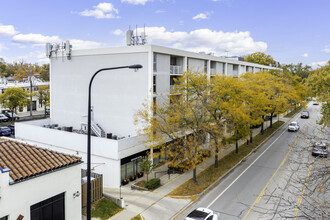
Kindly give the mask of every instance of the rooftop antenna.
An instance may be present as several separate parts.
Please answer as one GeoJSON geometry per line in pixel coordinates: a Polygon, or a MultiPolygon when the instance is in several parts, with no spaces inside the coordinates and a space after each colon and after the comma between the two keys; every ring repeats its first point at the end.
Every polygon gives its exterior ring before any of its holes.
{"type": "Polygon", "coordinates": [[[57,54],[58,52],[62,52],[62,57],[66,56],[69,61],[71,58],[72,46],[69,41],[65,41],[65,42],[60,43],[56,43],[50,44],[52,43],[46,43],[46,56],[49,58],[51,58],[54,53],[57,57],[57,54]]]}
{"type": "Polygon", "coordinates": [[[147,37],[145,30],[145,24],[144,27],[144,31],[140,34],[142,35],[138,35],[138,27],[136,24],[135,36],[134,33],[130,28],[130,26],[129,25],[129,29],[126,33],[126,42],[127,46],[144,45],[147,43],[146,37],[147,37]]]}

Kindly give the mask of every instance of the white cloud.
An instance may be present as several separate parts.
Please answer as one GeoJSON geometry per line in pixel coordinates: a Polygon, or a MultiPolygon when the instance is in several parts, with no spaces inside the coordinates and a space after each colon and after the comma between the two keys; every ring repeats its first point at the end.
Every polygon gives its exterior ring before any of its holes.
{"type": "Polygon", "coordinates": [[[121,2],[135,5],[142,4],[140,5],[145,5],[146,2],[152,1],[154,0],[121,0],[121,2]]]}
{"type": "Polygon", "coordinates": [[[307,53],[305,53],[300,56],[304,57],[308,57],[310,55],[307,53]]]}
{"type": "Polygon", "coordinates": [[[313,62],[309,65],[313,67],[311,68],[317,68],[321,66],[323,66],[327,64],[327,61],[320,61],[316,62],[313,62]]]}
{"type": "Polygon", "coordinates": [[[93,6],[94,10],[86,10],[79,13],[79,14],[83,16],[87,16],[94,17],[98,19],[105,19],[103,18],[109,19],[114,18],[118,18],[120,17],[116,15],[119,13],[118,9],[114,8],[114,7],[111,3],[107,3],[103,2],[105,3],[100,3],[96,6],[93,6]]]}
{"type": "Polygon", "coordinates": [[[323,52],[328,53],[330,53],[330,45],[329,45],[325,46],[325,48],[323,50],[323,52]]]}
{"type": "Polygon", "coordinates": [[[205,13],[201,13],[197,15],[192,18],[194,20],[199,20],[197,21],[201,20],[208,19],[211,14],[212,13],[207,12],[205,13]]]}
{"type": "Polygon", "coordinates": [[[10,36],[14,35],[18,33],[18,31],[16,31],[14,26],[12,25],[1,25],[0,23],[0,35],[9,36],[10,36]]]}
{"type": "Polygon", "coordinates": [[[29,33],[31,34],[20,34],[13,36],[12,40],[16,43],[27,44],[32,44],[35,46],[44,46],[45,43],[50,42],[54,43],[58,43],[62,40],[57,36],[46,36],[39,34],[35,34],[29,33]]]}
{"type": "Polygon", "coordinates": [[[123,35],[124,33],[122,30],[118,29],[115,30],[111,33],[117,36],[123,35]]]}
{"type": "MultiPolygon", "coordinates": [[[[168,46],[180,49],[189,50],[195,52],[213,52],[217,55],[224,55],[224,50],[229,51],[230,55],[244,55],[249,53],[258,52],[262,52],[266,51],[267,47],[267,43],[260,41],[254,41],[250,34],[251,33],[247,31],[243,32],[231,32],[215,31],[208,29],[199,29],[189,32],[173,32],[167,31],[165,27],[146,27],[146,33],[148,37],[148,42],[161,45],[168,46]]],[[[138,28],[138,32],[141,33],[143,30],[143,28],[138,28]]]]}
{"type": "MultiPolygon", "coordinates": [[[[34,46],[45,46],[46,43],[59,43],[63,41],[62,39],[57,36],[46,36],[39,34],[35,34],[29,33],[31,34],[20,34],[13,36],[12,40],[19,45],[26,44],[31,44],[34,46]]],[[[102,44],[98,42],[92,41],[86,41],[78,39],[70,39],[70,43],[73,47],[75,49],[81,49],[96,48],[101,46],[102,44]]]]}
{"type": "Polygon", "coordinates": [[[71,39],[70,42],[71,46],[72,44],[72,49],[84,49],[97,48],[101,46],[102,44],[98,42],[91,41],[87,41],[76,39],[71,39]]]}

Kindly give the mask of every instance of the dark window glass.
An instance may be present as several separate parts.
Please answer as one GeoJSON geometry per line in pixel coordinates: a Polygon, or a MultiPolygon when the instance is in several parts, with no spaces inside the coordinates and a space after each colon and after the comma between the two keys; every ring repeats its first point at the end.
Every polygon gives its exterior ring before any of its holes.
{"type": "Polygon", "coordinates": [[[6,217],[1,217],[0,220],[8,220],[8,216],[4,216],[6,217]]]}

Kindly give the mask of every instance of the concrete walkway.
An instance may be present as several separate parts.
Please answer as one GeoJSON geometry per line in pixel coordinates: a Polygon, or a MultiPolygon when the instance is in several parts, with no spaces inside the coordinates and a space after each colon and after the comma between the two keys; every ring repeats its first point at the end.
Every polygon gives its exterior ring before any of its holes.
{"type": "MultiPolygon", "coordinates": [[[[145,220],[155,220],[153,219],[162,220],[173,219],[178,212],[190,205],[194,201],[189,198],[173,198],[166,196],[169,193],[185,182],[192,178],[192,170],[191,170],[183,174],[176,174],[169,177],[165,172],[160,178],[157,174],[157,177],[161,179],[162,186],[152,192],[147,191],[131,190],[130,187],[131,183],[122,187],[121,190],[121,195],[125,202],[125,209],[121,212],[111,218],[111,219],[120,220],[130,219],[140,214],[145,220]]],[[[214,164],[214,157],[211,157],[202,163],[197,169],[197,173],[199,173],[209,166],[214,164]]],[[[233,143],[230,147],[221,150],[219,154],[219,159],[223,157],[235,149],[235,145],[233,143]]],[[[104,188],[104,192],[116,197],[120,197],[119,189],[114,189],[104,188]]],[[[156,172],[162,171],[167,169],[166,164],[156,169],[156,172]]],[[[253,136],[257,135],[260,131],[260,127],[253,130],[253,136]]],[[[268,120],[265,124],[265,128],[269,127],[270,123],[268,120]]],[[[280,120],[285,121],[285,122],[290,119],[280,117],[280,120]]],[[[148,178],[153,178],[155,174],[151,174],[148,178]]],[[[277,122],[277,118],[274,118],[273,122],[277,122]]],[[[135,180],[139,181],[145,177],[135,180]]],[[[240,141],[240,146],[244,141],[240,141]]]]}

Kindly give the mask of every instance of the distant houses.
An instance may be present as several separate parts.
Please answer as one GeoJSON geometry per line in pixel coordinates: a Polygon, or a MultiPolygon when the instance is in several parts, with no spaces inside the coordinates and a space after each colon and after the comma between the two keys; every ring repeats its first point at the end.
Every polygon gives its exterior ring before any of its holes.
{"type": "MultiPolygon", "coordinates": [[[[22,79],[24,80],[20,81],[16,81],[13,77],[9,77],[5,78],[5,77],[0,78],[0,94],[4,93],[4,91],[8,88],[21,88],[25,90],[30,92],[31,88],[33,92],[37,92],[39,86],[48,85],[51,83],[43,81],[37,76],[39,75],[35,75],[31,77],[31,83],[28,77],[22,79]],[[31,84],[32,81],[32,86],[31,84]]],[[[43,111],[45,108],[42,103],[37,96],[33,96],[32,99],[32,111],[43,111]]],[[[30,111],[31,106],[29,104],[28,106],[24,106],[18,109],[17,108],[17,113],[21,113],[30,111]]],[[[5,109],[4,108],[0,106],[0,113],[2,109],[3,110],[5,109]]]]}

